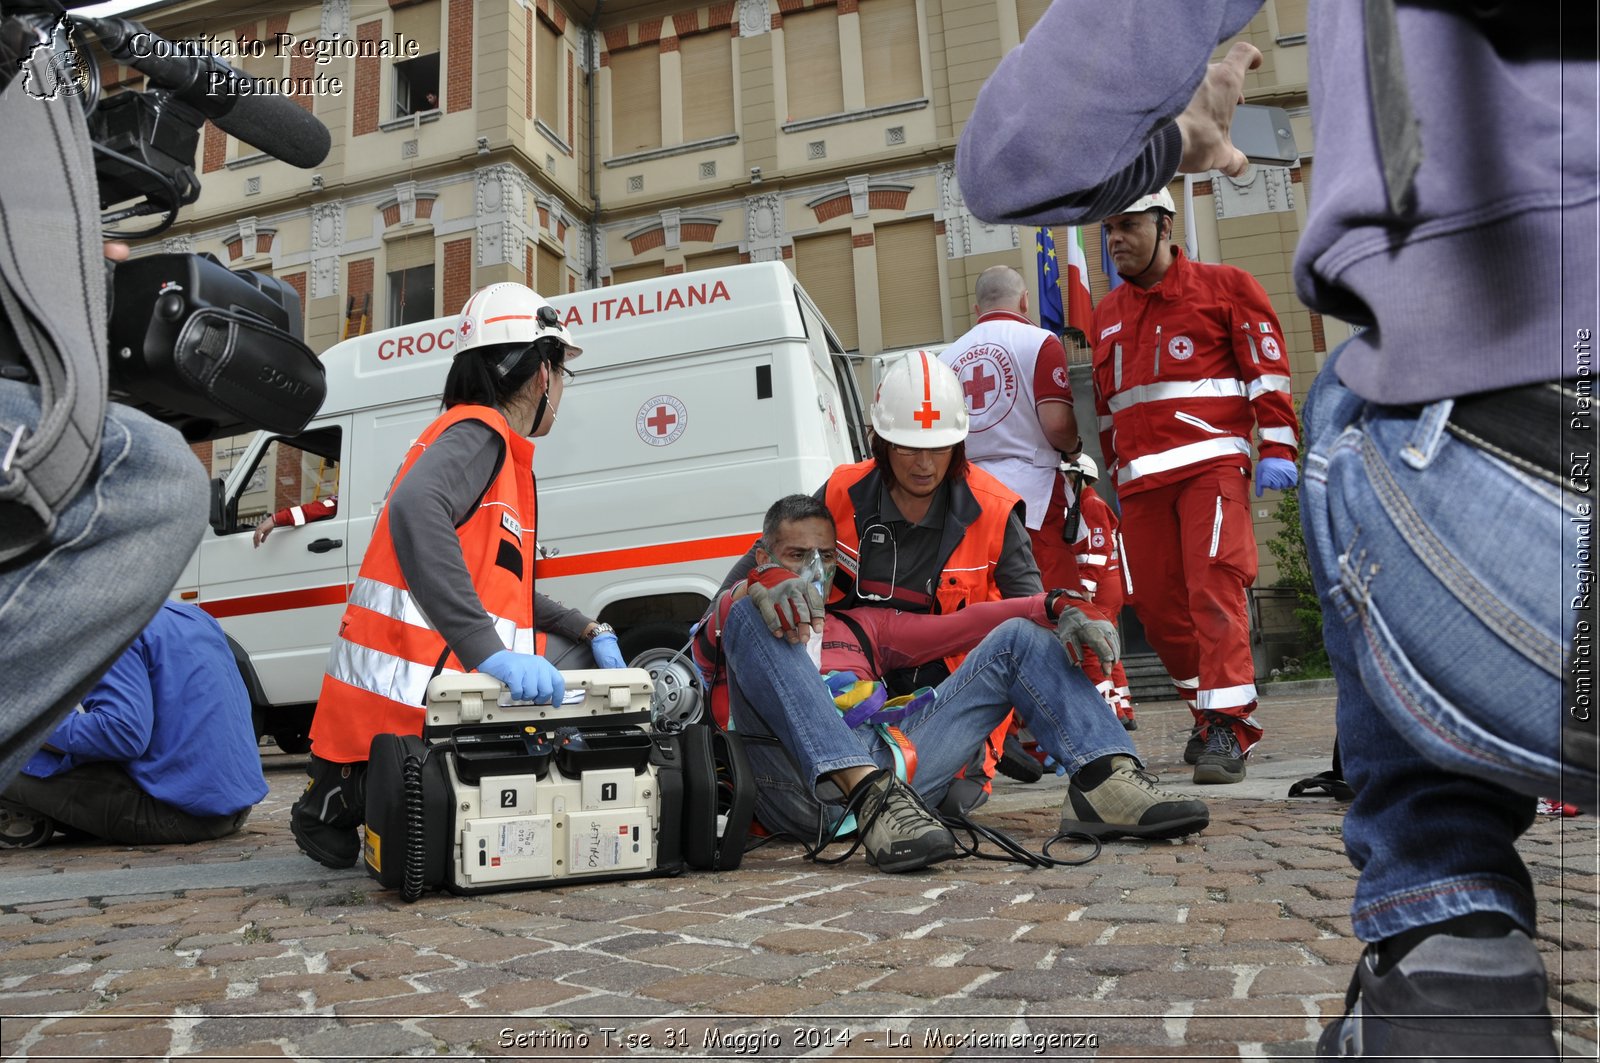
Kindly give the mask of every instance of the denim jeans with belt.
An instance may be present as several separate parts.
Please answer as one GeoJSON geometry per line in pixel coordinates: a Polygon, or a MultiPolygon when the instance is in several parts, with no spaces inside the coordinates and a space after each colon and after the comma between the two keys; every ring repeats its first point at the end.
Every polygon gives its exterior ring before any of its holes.
{"type": "MultiPolygon", "coordinates": [[[[931,807],[941,802],[953,779],[1014,705],[1042,748],[1074,773],[1091,761],[1111,753],[1137,757],[1124,729],[1081,669],[1071,663],[1052,632],[1026,619],[1012,618],[993,629],[938,688],[935,703],[902,725],[918,756],[913,786],[931,807]]],[[[731,610],[723,635],[730,676],[730,718],[734,730],[743,734],[758,787],[757,818],[769,829],[810,841],[823,820],[831,826],[839,820],[838,791],[823,775],[857,766],[890,767],[894,757],[882,738],[870,728],[849,729],[804,648],[773,637],[753,603],[742,599],[731,610]]]]}
{"type": "MultiPolygon", "coordinates": [[[[1562,677],[1578,614],[1562,596],[1563,573],[1577,550],[1577,496],[1450,433],[1452,399],[1410,408],[1372,404],[1345,388],[1334,373],[1337,351],[1311,389],[1302,418],[1308,444],[1300,506],[1312,575],[1322,604],[1326,644],[1338,687],[1337,727],[1346,777],[1357,790],[1343,825],[1347,851],[1360,876],[1352,911],[1356,936],[1369,942],[1474,911],[1496,911],[1534,930],[1533,883],[1514,845],[1533,820],[1536,797],[1561,795],[1562,677]]],[[[1593,769],[1575,774],[1568,768],[1565,783],[1594,789],[1593,769]]],[[[1561,431],[1554,425],[1528,425],[1528,431],[1561,431]]]]}

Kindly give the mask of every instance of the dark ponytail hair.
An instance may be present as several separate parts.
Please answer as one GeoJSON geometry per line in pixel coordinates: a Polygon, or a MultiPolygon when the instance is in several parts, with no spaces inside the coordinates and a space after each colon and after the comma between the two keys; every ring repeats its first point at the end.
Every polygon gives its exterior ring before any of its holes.
{"type": "Polygon", "coordinates": [[[462,352],[454,357],[444,385],[442,400],[445,409],[464,404],[484,405],[501,408],[527,384],[542,364],[550,364],[552,372],[559,371],[566,350],[559,341],[542,337],[531,344],[497,344],[462,352]]]}

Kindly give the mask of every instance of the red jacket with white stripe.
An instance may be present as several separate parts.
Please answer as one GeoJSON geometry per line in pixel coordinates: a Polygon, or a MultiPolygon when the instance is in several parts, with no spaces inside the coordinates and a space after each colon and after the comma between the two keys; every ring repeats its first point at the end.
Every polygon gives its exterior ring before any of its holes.
{"type": "Polygon", "coordinates": [[[1120,497],[1187,479],[1208,468],[1233,466],[1248,472],[1251,467],[1251,428],[1260,426],[1259,455],[1295,460],[1298,446],[1298,426],[1292,402],[1288,358],[1282,331],[1265,292],[1250,274],[1233,266],[1195,263],[1174,246],[1175,260],[1160,281],[1147,290],[1127,282],[1104,297],[1095,309],[1093,371],[1101,444],[1120,497]]]}
{"type": "Polygon", "coordinates": [[[1108,618],[1115,624],[1123,598],[1122,575],[1118,536],[1118,520],[1108,504],[1086,485],[1082,491],[1080,505],[1080,537],[1073,545],[1084,589],[1105,612],[1108,603],[1115,603],[1108,618]]]}

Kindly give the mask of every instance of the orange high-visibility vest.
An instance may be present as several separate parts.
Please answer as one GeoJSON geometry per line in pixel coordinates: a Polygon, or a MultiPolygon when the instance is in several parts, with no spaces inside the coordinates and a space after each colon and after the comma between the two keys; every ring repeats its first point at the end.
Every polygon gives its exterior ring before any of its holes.
{"type": "MultiPolygon", "coordinates": [[[[421,735],[427,684],[438,673],[467,671],[415,601],[395,551],[386,503],[365,554],[334,643],[310,733],[315,755],[340,764],[367,760],[372,738],[380,734],[421,735]]],[[[456,405],[435,420],[412,445],[390,489],[390,497],[424,450],[448,428],[467,419],[481,422],[499,434],[505,447],[505,460],[472,514],[457,529],[464,560],[476,592],[505,646],[517,653],[539,653],[533,618],[536,505],[532,468],[534,446],[530,440],[514,432],[498,409],[475,405],[456,405]]]]}
{"type": "MultiPolygon", "coordinates": [[[[969,462],[966,479],[951,486],[957,489],[963,484],[976,500],[980,513],[965,531],[939,574],[935,594],[938,613],[951,613],[970,604],[1002,599],[995,577],[995,568],[1003,548],[1008,519],[1021,498],[992,475],[969,462]]],[[[859,564],[860,544],[855,508],[848,491],[877,468],[873,460],[836,468],[825,489],[825,503],[834,517],[840,566],[853,568],[859,564]]],[[[1009,714],[990,735],[982,755],[983,786],[987,792],[1012,718],[1009,714]]],[[[953,674],[967,655],[961,652],[944,658],[947,667],[953,674]]],[[[844,593],[835,588],[830,601],[842,599],[844,593]]]]}
{"type": "MultiPolygon", "coordinates": [[[[950,613],[971,604],[1001,599],[994,571],[1003,547],[1007,522],[1021,498],[995,477],[970,463],[963,484],[979,505],[979,515],[966,529],[938,576],[935,594],[939,613],[950,613]]],[[[849,490],[877,468],[874,460],[836,467],[826,486],[824,500],[835,521],[840,565],[851,572],[857,567],[860,550],[860,535],[849,490]]],[[[952,672],[958,667],[965,654],[948,656],[945,661],[952,672]]],[[[845,594],[835,586],[829,601],[836,604],[845,594]]]]}

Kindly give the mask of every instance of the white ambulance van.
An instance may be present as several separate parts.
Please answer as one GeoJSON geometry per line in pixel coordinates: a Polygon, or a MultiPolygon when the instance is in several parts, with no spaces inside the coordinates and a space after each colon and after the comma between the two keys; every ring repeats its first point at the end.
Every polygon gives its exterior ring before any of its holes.
{"type": "MultiPolygon", "coordinates": [[[[551,298],[582,349],[551,434],[536,443],[540,559],[535,572],[537,590],[613,625],[629,661],[657,660],[682,646],[733,562],[751,546],[767,506],[783,494],[815,491],[835,465],[866,456],[863,407],[847,356],[818,311],[781,262],[689,273],[551,298]]],[[[213,488],[209,529],[172,594],[217,616],[229,637],[256,710],[257,731],[291,752],[303,752],[330,645],[387,491],[409,445],[436,416],[455,338],[453,316],[352,338],[324,354],[329,394],[320,414],[298,436],[257,435],[213,488]],[[267,513],[338,494],[335,515],[301,526],[277,528],[257,549],[251,529],[267,513]]]]}

